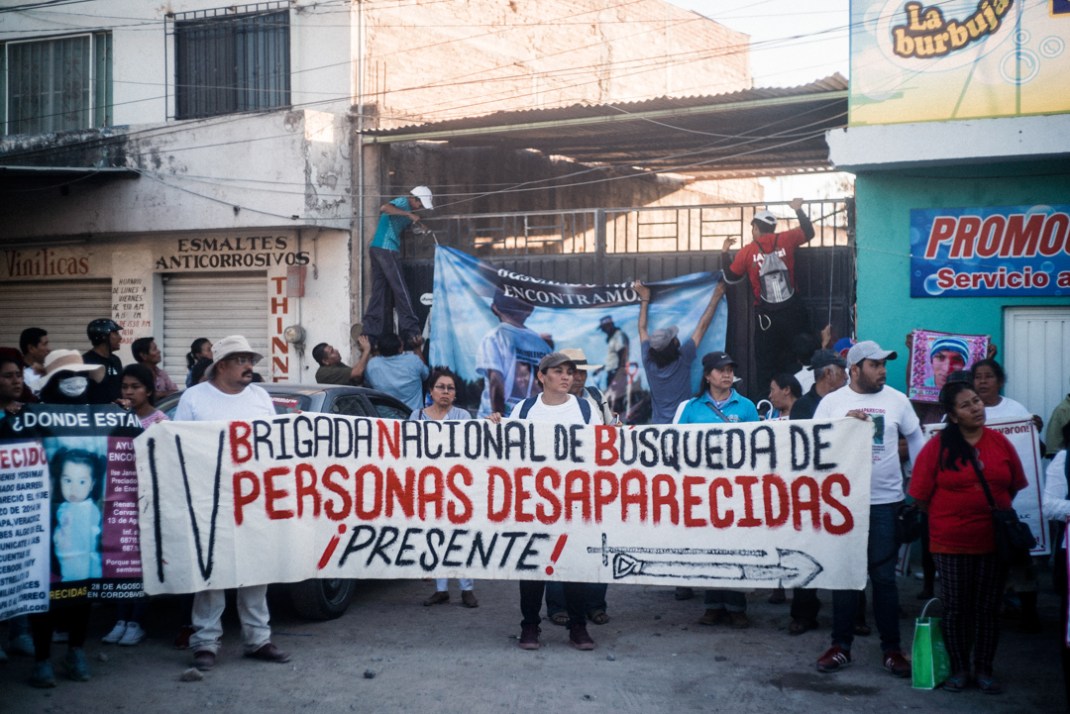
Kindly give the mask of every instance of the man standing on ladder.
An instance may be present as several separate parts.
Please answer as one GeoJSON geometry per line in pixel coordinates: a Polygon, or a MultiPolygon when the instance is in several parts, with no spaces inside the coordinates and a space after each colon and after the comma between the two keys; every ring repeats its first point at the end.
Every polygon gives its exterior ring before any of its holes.
{"type": "MultiPolygon", "coordinates": [[[[725,283],[732,284],[740,282],[744,276],[748,277],[754,294],[756,325],[754,344],[758,385],[768,385],[774,374],[781,371],[788,371],[792,361],[792,340],[797,334],[811,332],[809,316],[801,297],[796,291],[794,272],[795,249],[813,239],[815,232],[809,217],[802,211],[803,198],[794,198],[789,205],[796,213],[799,223],[799,227],[776,234],[776,217],[768,210],[757,211],[751,222],[752,242],[743,247],[724,271],[725,283]]],[[[734,239],[729,238],[723,245],[722,264],[734,239]]]]}
{"type": "Polygon", "coordinates": [[[398,314],[398,333],[404,345],[408,346],[421,331],[409,294],[404,282],[399,258],[401,233],[412,224],[421,220],[415,211],[422,209],[433,209],[432,193],[427,186],[415,186],[408,196],[401,196],[381,205],[379,222],[369,250],[372,276],[371,296],[364,316],[362,333],[375,345],[384,332],[394,332],[391,301],[398,314]]]}

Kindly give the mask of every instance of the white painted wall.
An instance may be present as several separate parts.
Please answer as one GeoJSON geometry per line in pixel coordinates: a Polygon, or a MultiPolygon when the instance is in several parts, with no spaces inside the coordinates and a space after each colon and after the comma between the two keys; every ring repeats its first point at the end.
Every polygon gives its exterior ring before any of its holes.
{"type": "MultiPolygon", "coordinates": [[[[143,0],[97,0],[87,10],[69,6],[0,14],[0,41],[66,35],[95,30],[111,30],[113,34],[114,122],[117,127],[161,123],[173,115],[173,40],[166,33],[174,24],[165,22],[166,12],[180,13],[226,7],[232,4],[216,0],[172,0],[166,3],[154,3],[143,0]]],[[[294,106],[336,111],[351,104],[351,59],[356,51],[351,46],[351,9],[342,3],[330,3],[325,8],[310,0],[291,2],[291,94],[294,106]]]]}
{"type": "Polygon", "coordinates": [[[27,193],[25,201],[0,208],[4,221],[0,236],[19,239],[39,236],[138,233],[163,230],[194,230],[308,226],[349,229],[351,209],[351,164],[348,147],[348,121],[341,115],[307,110],[274,112],[260,115],[229,115],[225,121],[211,120],[184,123],[181,132],[166,126],[145,127],[132,134],[126,144],[127,165],[138,173],[134,178],[120,178],[105,182],[73,182],[64,196],[52,191],[27,193]]]}

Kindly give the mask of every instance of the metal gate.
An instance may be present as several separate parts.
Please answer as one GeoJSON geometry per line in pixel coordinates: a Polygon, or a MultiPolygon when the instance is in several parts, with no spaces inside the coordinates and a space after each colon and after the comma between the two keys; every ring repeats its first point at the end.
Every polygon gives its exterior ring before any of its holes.
{"type": "MultiPolygon", "coordinates": [[[[750,241],[750,221],[755,211],[767,207],[779,217],[778,231],[788,230],[797,223],[787,205],[765,203],[516,213],[474,214],[425,218],[438,243],[456,248],[498,267],[556,282],[610,284],[641,280],[655,281],[695,272],[721,270],[721,243],[734,237],[733,251],[750,241]]],[[[796,253],[796,282],[816,330],[830,323],[835,338],[854,334],[855,279],[853,198],[807,201],[802,209],[810,215],[817,235],[796,253]]],[[[754,395],[768,386],[751,383],[756,370],[752,350],[754,322],[749,284],[731,290],[726,350],[745,365],[743,391],[754,395]]],[[[411,236],[403,242],[403,268],[413,298],[432,292],[434,241],[429,237],[411,236]]],[[[415,308],[423,321],[431,308],[417,298],[415,308]]]]}

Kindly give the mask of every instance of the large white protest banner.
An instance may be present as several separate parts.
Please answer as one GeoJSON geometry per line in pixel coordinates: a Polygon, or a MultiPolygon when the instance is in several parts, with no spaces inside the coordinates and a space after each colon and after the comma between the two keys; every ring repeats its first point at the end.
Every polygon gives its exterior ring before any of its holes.
{"type": "Polygon", "coordinates": [[[799,586],[860,589],[865,583],[869,506],[871,425],[855,419],[711,425],[616,427],[477,420],[464,422],[400,421],[303,414],[249,422],[162,423],[136,440],[145,591],[155,594],[321,578],[473,577],[749,587],[799,586]]]}
{"type": "MultiPolygon", "coordinates": [[[[1016,494],[1012,504],[1021,521],[1028,524],[1037,542],[1031,553],[1038,556],[1050,554],[1051,547],[1047,523],[1042,514],[1043,472],[1038,436],[1035,425],[1031,419],[1001,419],[986,423],[986,427],[999,432],[1009,440],[1019,457],[1027,480],[1027,487],[1016,494]]],[[[927,434],[931,436],[943,428],[944,424],[931,424],[924,427],[927,434]]]]}

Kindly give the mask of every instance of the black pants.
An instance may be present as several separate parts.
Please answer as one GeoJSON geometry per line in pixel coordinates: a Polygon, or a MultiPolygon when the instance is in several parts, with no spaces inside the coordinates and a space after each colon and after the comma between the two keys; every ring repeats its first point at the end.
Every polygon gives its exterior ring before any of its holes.
{"type": "MultiPolygon", "coordinates": [[[[538,580],[520,580],[519,584],[520,594],[520,604],[522,615],[522,625],[537,625],[541,622],[540,613],[542,606],[546,581],[538,580]]],[[[586,621],[584,606],[586,592],[584,583],[563,582],[565,606],[569,617],[569,626],[580,625],[585,625],[586,621]]]]}
{"type": "Polygon", "coordinates": [[[780,303],[774,311],[760,304],[756,307],[755,318],[756,322],[754,343],[757,372],[756,393],[764,395],[773,376],[778,372],[784,371],[795,372],[795,357],[793,353],[793,340],[797,335],[812,333],[809,314],[801,298],[797,293],[785,303],[780,303]]]}

